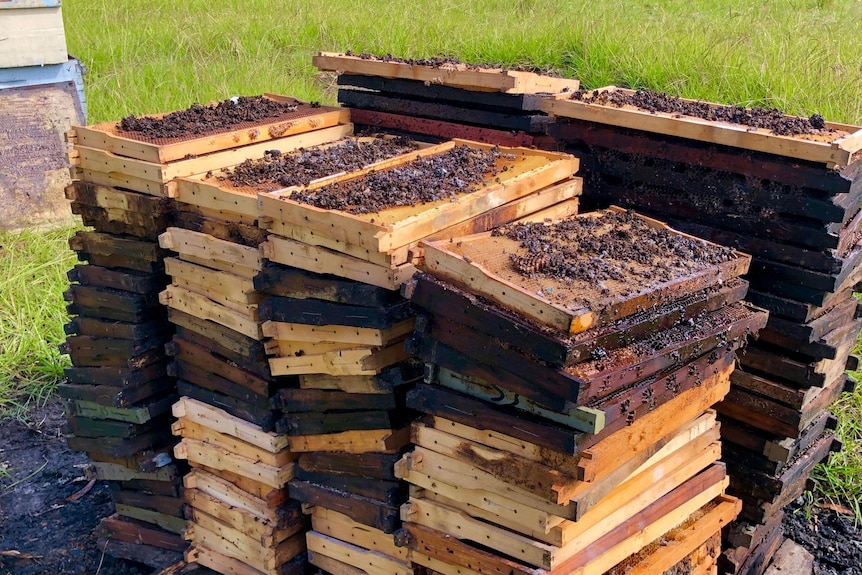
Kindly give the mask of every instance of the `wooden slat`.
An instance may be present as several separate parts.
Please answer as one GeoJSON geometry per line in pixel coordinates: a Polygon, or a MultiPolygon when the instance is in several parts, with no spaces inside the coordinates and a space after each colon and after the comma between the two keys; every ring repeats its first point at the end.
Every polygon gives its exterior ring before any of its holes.
{"type": "Polygon", "coordinates": [[[259,426],[265,431],[273,431],[277,420],[280,415],[272,410],[268,405],[263,405],[253,397],[249,399],[242,399],[219,390],[220,386],[215,384],[224,382],[206,380],[199,383],[194,383],[181,379],[177,379],[177,389],[179,394],[191,397],[197,400],[217,406],[232,415],[253,423],[259,426]]]}
{"type": "Polygon", "coordinates": [[[207,265],[213,268],[231,272],[230,266],[238,266],[258,271],[262,269],[261,255],[258,249],[219,239],[210,235],[174,227],[167,230],[159,237],[159,243],[162,248],[178,252],[181,257],[189,256],[212,263],[207,265]]]}
{"type": "Polygon", "coordinates": [[[282,322],[265,322],[262,326],[263,335],[272,339],[300,342],[334,342],[354,344],[366,346],[385,346],[413,332],[415,320],[407,319],[389,328],[381,329],[373,329],[334,325],[317,326],[306,324],[282,322]]]}
{"type": "Polygon", "coordinates": [[[264,363],[266,357],[264,347],[260,341],[244,335],[230,328],[215,322],[193,316],[175,309],[168,309],[168,319],[177,329],[177,334],[188,341],[208,348],[213,352],[232,360],[239,364],[251,362],[264,363]],[[206,346],[202,345],[206,340],[206,346]]]}
{"type": "Polygon", "coordinates": [[[339,390],[348,393],[365,393],[372,394],[391,393],[394,389],[407,384],[417,382],[422,379],[424,371],[421,363],[414,360],[409,360],[384,369],[380,374],[373,376],[333,376],[318,374],[305,375],[299,376],[301,389],[339,390]]]}
{"type": "Polygon", "coordinates": [[[283,340],[268,340],[265,344],[268,354],[275,357],[285,357],[289,358],[294,356],[315,355],[338,351],[354,349],[372,349],[374,346],[363,346],[355,344],[334,342],[302,342],[283,340]]]}
{"type": "Polygon", "coordinates": [[[394,481],[396,478],[394,474],[394,465],[400,458],[400,454],[366,453],[355,454],[340,452],[322,452],[318,451],[303,454],[300,458],[300,465],[303,469],[321,474],[344,475],[371,480],[394,481]]]}
{"type": "Polygon", "coordinates": [[[70,281],[94,287],[101,287],[125,291],[143,295],[156,293],[162,289],[167,282],[167,278],[162,274],[155,274],[143,272],[137,272],[133,270],[111,269],[93,265],[78,264],[66,274],[70,281]]]}
{"type": "Polygon", "coordinates": [[[221,535],[231,533],[235,537],[241,536],[253,546],[259,546],[262,556],[273,554],[277,549],[278,545],[297,533],[305,527],[301,523],[288,528],[267,533],[262,536],[255,534],[253,526],[251,531],[246,531],[246,524],[235,525],[228,521],[224,521],[221,516],[214,516],[200,510],[196,511],[190,522],[207,530],[221,535]]]}
{"type": "Polygon", "coordinates": [[[242,311],[246,306],[258,303],[263,296],[255,290],[252,279],[239,276],[226,272],[198,265],[175,258],[165,258],[165,271],[172,279],[172,283],[205,296],[229,307],[233,305],[242,311]]]}
{"type": "Polygon", "coordinates": [[[406,562],[408,558],[408,552],[405,548],[396,546],[392,535],[355,521],[348,516],[331,509],[316,506],[311,509],[312,528],[320,534],[335,538],[359,547],[380,553],[399,561],[406,562]]]}
{"type": "Polygon", "coordinates": [[[155,525],[173,533],[180,533],[186,528],[186,520],[181,518],[168,515],[154,511],[133,506],[117,502],[115,502],[115,510],[118,516],[129,517],[141,521],[155,525]]]}
{"type": "Polygon", "coordinates": [[[67,401],[67,416],[75,416],[88,417],[96,419],[113,419],[126,422],[142,424],[169,411],[171,406],[176,399],[176,394],[162,396],[155,399],[149,399],[142,404],[126,408],[114,408],[102,406],[88,401],[67,401]]]}
{"type": "Polygon", "coordinates": [[[185,538],[192,541],[196,548],[218,549],[224,555],[240,561],[264,573],[272,575],[279,575],[281,571],[280,566],[305,551],[305,536],[301,533],[293,536],[278,544],[275,549],[263,549],[248,537],[227,526],[222,526],[218,533],[193,523],[188,526],[184,534],[185,538]]]}
{"type": "Polygon", "coordinates": [[[234,454],[239,455],[255,462],[274,467],[281,467],[299,458],[297,454],[292,454],[289,450],[285,449],[275,453],[267,451],[229,435],[223,434],[195,422],[180,418],[171,425],[171,430],[174,435],[207,443],[213,447],[217,447],[234,454]]]}
{"type": "MultiPolygon", "coordinates": [[[[162,375],[155,378],[122,387],[116,387],[109,385],[103,385],[98,382],[86,382],[82,384],[68,383],[61,383],[57,385],[57,394],[64,399],[99,405],[106,408],[133,408],[137,405],[158,396],[173,392],[175,385],[171,378],[162,375]]],[[[79,370],[97,370],[101,372],[113,368],[89,367],[71,367],[64,371],[79,370]]],[[[108,371],[104,373],[99,373],[97,379],[113,377],[117,374],[108,371]]],[[[160,367],[160,371],[165,371],[165,364],[161,363],[148,367],[160,367]]],[[[97,412],[89,409],[90,414],[100,416],[97,412]]]]}
{"type": "Polygon", "coordinates": [[[367,284],[337,277],[315,274],[294,268],[271,263],[267,263],[262,271],[254,278],[255,288],[270,295],[298,300],[303,299],[313,299],[325,302],[368,307],[385,307],[402,300],[396,292],[367,284]]]}
{"type": "Polygon", "coordinates": [[[282,488],[294,475],[294,463],[288,463],[279,467],[264,464],[240,455],[229,452],[222,448],[192,439],[183,439],[174,449],[175,456],[179,459],[186,459],[190,462],[200,464],[215,469],[229,471],[245,477],[251,478],[276,488],[282,488]]]}
{"type": "Polygon", "coordinates": [[[72,319],[64,326],[64,330],[67,335],[83,335],[97,337],[124,339],[139,341],[153,338],[170,332],[170,324],[162,318],[156,318],[139,323],[122,322],[84,316],[80,316],[72,319]]]}
{"type": "Polygon", "coordinates": [[[308,436],[290,436],[288,440],[290,448],[293,452],[336,451],[358,454],[365,453],[396,453],[409,443],[410,431],[409,426],[398,430],[387,429],[364,431],[350,431],[332,434],[308,436]]]}
{"type": "Polygon", "coordinates": [[[363,88],[370,91],[399,95],[403,97],[426,99],[430,98],[440,101],[447,101],[465,107],[504,110],[514,114],[538,110],[545,96],[530,94],[508,94],[496,92],[484,92],[416,81],[387,78],[379,76],[357,75],[343,72],[338,75],[337,82],[340,90],[342,86],[363,88]]]}
{"type": "Polygon", "coordinates": [[[153,241],[143,241],[137,238],[119,237],[110,234],[88,231],[79,231],[69,239],[70,248],[75,251],[81,251],[93,255],[103,255],[107,256],[118,255],[127,256],[149,262],[158,262],[167,254],[153,241]]]}
{"type": "Polygon", "coordinates": [[[295,479],[290,482],[291,496],[297,499],[307,506],[313,505],[338,510],[346,514],[356,521],[387,533],[393,533],[399,526],[398,508],[373,499],[313,483],[295,479]]]}
{"type": "Polygon", "coordinates": [[[308,436],[367,430],[372,431],[383,429],[399,428],[407,424],[411,418],[410,415],[405,414],[403,409],[391,410],[365,410],[342,412],[321,412],[287,413],[277,426],[277,431],[285,432],[289,435],[308,436]]]}
{"type": "Polygon", "coordinates": [[[401,507],[402,521],[415,523],[447,534],[458,539],[480,544],[502,554],[518,558],[518,560],[532,566],[547,569],[552,568],[561,549],[552,546],[509,531],[493,524],[471,518],[467,514],[433,501],[413,498],[401,507]]]}
{"type": "Polygon", "coordinates": [[[311,530],[307,535],[308,550],[315,554],[325,556],[355,567],[368,575],[412,575],[413,571],[409,567],[408,563],[400,561],[380,552],[366,549],[311,530]]]}
{"type": "Polygon", "coordinates": [[[173,201],[163,198],[157,198],[132,191],[87,181],[78,180],[71,183],[65,190],[66,198],[74,202],[107,210],[111,212],[117,211],[121,212],[138,213],[150,218],[157,218],[171,215],[175,209],[173,201]]]}
{"type": "MultiPolygon", "coordinates": [[[[822,142],[796,137],[777,135],[766,129],[756,129],[748,126],[659,112],[654,112],[627,107],[623,108],[581,102],[565,98],[547,100],[542,106],[543,110],[552,115],[635,129],[644,131],[758,151],[816,162],[838,165],[847,165],[854,152],[862,145],[857,137],[843,141],[822,142]]],[[[839,129],[859,132],[859,127],[826,124],[839,129]]],[[[633,91],[611,86],[602,89],[633,93],[633,91]]]]}
{"type": "MultiPolygon", "coordinates": [[[[711,537],[720,537],[720,532],[738,513],[741,503],[738,499],[722,496],[716,500],[716,505],[708,509],[703,515],[687,526],[674,528],[662,536],[656,549],[633,565],[626,571],[626,575],[648,575],[665,572],[681,562],[698,553],[699,547],[705,543],[709,547],[711,537]]],[[[715,558],[708,554],[693,566],[693,575],[707,572],[703,567],[714,564],[715,558]]],[[[720,542],[712,542],[716,547],[720,547],[720,542]]],[[[720,549],[715,549],[717,555],[720,549]]]]}
{"type": "Polygon", "coordinates": [[[382,397],[378,394],[360,394],[348,393],[332,390],[320,390],[287,388],[279,390],[278,394],[273,398],[271,403],[289,415],[294,415],[307,412],[321,413],[328,412],[344,412],[364,410],[385,410],[390,411],[398,408],[399,403],[397,394],[393,393],[386,397],[382,397]]]}
{"type": "Polygon", "coordinates": [[[313,298],[293,298],[272,296],[265,299],[259,306],[259,312],[261,319],[265,320],[323,326],[333,324],[374,329],[386,329],[415,316],[415,310],[407,301],[399,297],[384,306],[370,306],[339,303],[313,298]]]}
{"type": "Polygon", "coordinates": [[[507,527],[520,533],[531,534],[536,533],[540,534],[549,533],[565,520],[560,517],[534,508],[531,502],[527,504],[513,500],[495,492],[480,488],[475,489],[464,486],[460,481],[451,483],[414,470],[409,467],[409,454],[395,465],[396,476],[412,485],[417,486],[446,498],[463,503],[468,502],[496,516],[504,518],[507,527]]]}
{"type": "Polygon", "coordinates": [[[270,504],[260,496],[264,493],[251,493],[237,486],[233,482],[214,474],[217,470],[209,471],[199,468],[194,468],[183,479],[186,493],[197,492],[201,493],[220,502],[228,510],[240,510],[253,516],[265,525],[281,528],[290,527],[303,522],[299,516],[291,518],[290,514],[282,514],[277,507],[270,504]]]}
{"type": "Polygon", "coordinates": [[[232,241],[248,246],[255,247],[267,239],[268,233],[257,226],[256,222],[246,222],[246,217],[236,217],[223,214],[230,219],[224,219],[221,214],[211,214],[202,209],[198,209],[187,204],[179,204],[175,217],[175,222],[172,227],[177,227],[207,234],[220,239],[232,241]]]}
{"type": "Polygon", "coordinates": [[[439,84],[483,91],[497,91],[517,94],[546,92],[553,93],[576,90],[579,86],[578,80],[542,76],[534,73],[492,68],[475,67],[465,64],[444,64],[440,66],[401,63],[374,59],[368,59],[331,52],[321,52],[311,60],[315,66],[322,70],[361,75],[422,81],[432,84],[439,84]]]}
{"type": "Polygon", "coordinates": [[[161,216],[154,218],[143,213],[118,210],[112,210],[95,207],[72,202],[71,207],[72,213],[80,216],[85,226],[92,227],[101,232],[116,234],[127,234],[150,240],[156,240],[160,234],[173,223],[173,215],[161,216]]]}
{"type": "MultiPolygon", "coordinates": [[[[267,123],[262,122],[213,134],[198,136],[159,144],[136,138],[132,134],[127,135],[117,130],[115,121],[89,126],[74,126],[78,145],[91,146],[111,152],[119,156],[153,162],[169,162],[185,158],[189,155],[202,155],[264,141],[347,123],[349,119],[347,112],[336,108],[313,108],[295,99],[277,95],[267,94],[267,98],[283,103],[300,105],[300,114],[267,123]]],[[[273,146],[272,142],[263,145],[273,146]]]]}
{"type": "Polygon", "coordinates": [[[273,262],[320,274],[329,274],[356,281],[360,281],[386,289],[396,290],[415,273],[415,266],[408,263],[390,266],[373,263],[329,249],[311,245],[273,235],[260,247],[263,256],[273,262]]]}
{"type": "Polygon", "coordinates": [[[165,428],[168,422],[166,417],[161,417],[150,421],[144,424],[137,424],[125,422],[121,422],[105,419],[95,419],[80,417],[67,419],[66,425],[69,431],[76,436],[81,437],[100,438],[130,438],[156,430],[165,428]]]}
{"type": "Polygon", "coordinates": [[[222,379],[221,386],[226,392],[231,391],[236,393],[238,397],[244,397],[248,400],[268,405],[268,399],[280,385],[271,378],[261,376],[240,367],[210,351],[207,347],[194,344],[177,335],[166,346],[166,351],[175,358],[173,369],[180,378],[195,379],[194,383],[215,389],[220,389],[215,383],[218,377],[222,379]]]}
{"type": "Polygon", "coordinates": [[[193,316],[202,320],[212,321],[236,331],[253,339],[260,340],[262,336],[260,325],[255,313],[238,311],[219,304],[206,297],[178,286],[170,285],[160,295],[160,302],[164,305],[176,310],[193,316]]]}
{"type": "Polygon", "coordinates": [[[123,465],[113,463],[101,462],[91,462],[86,469],[86,473],[89,478],[108,481],[125,481],[144,480],[151,481],[170,482],[178,477],[177,468],[173,465],[169,465],[161,468],[155,471],[143,471],[129,468],[123,465]]]}
{"type": "Polygon", "coordinates": [[[152,524],[149,524],[132,519],[122,519],[116,514],[102,519],[99,526],[99,531],[106,531],[113,538],[131,543],[154,546],[158,548],[181,552],[185,550],[186,544],[178,535],[161,529],[152,524]]]}
{"type": "Polygon", "coordinates": [[[172,415],[177,418],[183,418],[218,432],[236,437],[271,453],[277,453],[287,448],[288,444],[287,438],[281,435],[264,432],[257,426],[239,418],[233,416],[218,408],[188,397],[182,397],[172,406],[172,415]]]}
{"type": "Polygon", "coordinates": [[[289,529],[280,529],[270,522],[246,510],[228,505],[216,498],[196,489],[189,489],[184,493],[185,500],[191,508],[189,515],[189,520],[196,523],[202,515],[213,517],[241,532],[245,533],[262,545],[272,545],[278,540],[282,540],[301,528],[301,524],[289,529]]]}
{"type": "Polygon", "coordinates": [[[384,368],[409,358],[410,354],[405,350],[402,341],[388,347],[382,348],[360,348],[332,351],[315,355],[304,355],[289,357],[270,358],[269,363],[273,375],[326,374],[336,376],[353,376],[376,375],[384,368]]]}
{"type": "MultiPolygon", "coordinates": [[[[414,423],[412,439],[414,444],[473,465],[516,487],[556,504],[566,504],[571,501],[577,504],[579,517],[595,505],[606,501],[607,493],[625,481],[630,480],[645,469],[660,463],[687,445],[692,449],[698,447],[703,450],[713,441],[717,439],[712,427],[706,427],[711,421],[714,428],[715,414],[709,414],[701,417],[677,432],[669,442],[657,437],[655,450],[646,451],[646,458],[635,457],[631,459],[632,467],[624,460],[619,462],[620,473],[614,473],[595,481],[583,482],[559,472],[556,468],[464,439],[418,423],[414,423]]],[[[577,458],[571,458],[570,466],[575,468],[577,458]]],[[[584,519],[579,519],[579,525],[584,526],[584,519]]]]}
{"type": "Polygon", "coordinates": [[[516,132],[544,133],[551,120],[547,115],[539,113],[519,114],[485,108],[478,109],[467,106],[460,102],[448,102],[435,99],[417,99],[406,97],[402,94],[390,94],[345,88],[338,89],[337,102],[343,106],[353,109],[371,110],[379,112],[434,119],[467,124],[472,124],[516,132]]]}

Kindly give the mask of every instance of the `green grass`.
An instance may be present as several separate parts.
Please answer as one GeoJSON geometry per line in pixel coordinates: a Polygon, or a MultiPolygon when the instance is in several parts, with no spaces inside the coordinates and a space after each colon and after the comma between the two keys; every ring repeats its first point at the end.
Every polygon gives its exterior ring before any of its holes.
{"type": "Polygon", "coordinates": [[[75,230],[68,227],[49,232],[35,231],[11,232],[0,231],[0,293],[4,302],[0,307],[0,420],[5,416],[22,417],[32,406],[42,404],[52,393],[68,359],[65,355],[61,357],[56,346],[64,340],[63,324],[68,321],[62,292],[68,288],[66,273],[74,264],[76,258],[66,241],[75,230]]]}
{"type": "Polygon", "coordinates": [[[474,62],[535,65],[581,79],[587,88],[614,84],[657,89],[684,96],[731,103],[774,106],[790,113],[805,115],[818,112],[835,121],[862,123],[862,52],[857,48],[862,31],[862,3],[857,0],[801,0],[763,1],[681,0],[571,2],[567,0],[423,0],[395,3],[378,0],[318,0],[311,2],[275,2],[264,0],[214,3],[208,0],[68,0],[63,3],[69,50],[88,66],[87,88],[91,121],[117,119],[129,113],[165,111],[235,95],[269,91],[289,94],[303,99],[332,101],[334,93],[311,65],[311,56],[321,50],[353,50],[413,57],[443,54],[474,62]]]}
{"type": "MultiPolygon", "coordinates": [[[[835,504],[848,506],[855,516],[858,523],[862,523],[862,379],[862,370],[850,374],[859,384],[853,393],[845,394],[834,403],[831,410],[838,420],[836,435],[843,443],[844,447],[841,452],[832,454],[828,463],[818,465],[811,475],[818,483],[818,492],[826,499],[835,504]]],[[[855,351],[858,355],[862,350],[862,342],[855,351]]]]}

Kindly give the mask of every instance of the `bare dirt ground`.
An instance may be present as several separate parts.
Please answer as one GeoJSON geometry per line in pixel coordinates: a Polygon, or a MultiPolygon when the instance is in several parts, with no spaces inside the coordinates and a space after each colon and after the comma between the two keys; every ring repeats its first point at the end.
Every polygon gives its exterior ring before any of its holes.
{"type": "Polygon", "coordinates": [[[6,463],[11,479],[0,480],[0,575],[73,574],[103,575],[142,574],[152,571],[146,567],[104,556],[93,533],[100,519],[112,512],[113,507],[108,486],[100,481],[76,501],[66,500],[88,485],[82,469],[87,460],[86,454],[69,451],[61,431],[65,420],[61,403],[55,400],[31,414],[27,424],[12,420],[0,421],[0,464],[6,463]]]}
{"type": "Polygon", "coordinates": [[[862,531],[854,523],[852,516],[839,513],[834,510],[815,507],[807,512],[803,501],[798,501],[787,508],[784,524],[786,536],[797,542],[814,555],[815,559],[814,575],[862,575],[862,531]]]}
{"type": "MultiPolygon", "coordinates": [[[[111,513],[110,491],[105,483],[97,483],[75,502],[67,499],[88,485],[82,469],[87,461],[86,455],[68,450],[61,431],[64,419],[61,403],[56,400],[32,413],[28,424],[10,420],[0,421],[0,462],[8,465],[12,479],[0,479],[0,575],[75,574],[86,575],[145,575],[153,571],[142,565],[112,558],[100,549],[93,531],[101,518],[111,513]]],[[[815,575],[862,575],[862,532],[853,523],[852,518],[829,509],[812,508],[812,514],[806,513],[800,501],[787,510],[786,534],[815,555],[815,575]]]]}

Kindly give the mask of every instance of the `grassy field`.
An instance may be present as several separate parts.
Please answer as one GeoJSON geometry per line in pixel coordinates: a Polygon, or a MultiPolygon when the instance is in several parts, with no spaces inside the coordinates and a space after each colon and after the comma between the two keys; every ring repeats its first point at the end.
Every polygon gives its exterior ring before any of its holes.
{"type": "MultiPolygon", "coordinates": [[[[138,114],[172,110],[233,95],[278,92],[307,100],[334,101],[333,77],[316,73],[310,57],[321,50],[391,53],[408,58],[444,54],[470,62],[527,65],[581,79],[585,87],[616,85],[652,88],[687,97],[747,105],[771,106],[802,116],[817,112],[834,121],[862,124],[862,53],[857,46],[862,33],[862,0],[785,0],[774,2],[703,0],[654,0],[650,2],[539,0],[420,0],[396,4],[374,0],[322,0],[315,2],[164,0],[65,0],[63,6],[69,51],[87,65],[86,89],[91,123],[138,114]]],[[[0,415],[23,415],[29,405],[49,395],[65,365],[55,348],[63,338],[65,272],[75,261],[65,242],[72,231],[68,229],[49,234],[0,234],[0,388],[0,415]]],[[[847,450],[817,472],[824,495],[854,505],[858,517],[862,491],[862,391],[843,398],[835,408],[842,414],[841,433],[847,450]]]]}
{"type": "Polygon", "coordinates": [[[683,96],[750,105],[766,105],[804,116],[818,111],[830,120],[862,124],[862,52],[857,48],[862,29],[862,3],[857,0],[799,0],[763,1],[681,0],[571,2],[567,0],[423,0],[395,3],[376,0],[324,0],[301,2],[184,0],[180,2],[144,0],[66,0],[63,5],[69,50],[88,66],[87,88],[91,121],[115,119],[127,114],[164,111],[239,94],[278,92],[309,100],[330,100],[335,96],[311,65],[311,56],[320,50],[349,50],[414,57],[444,54],[475,62],[533,65],[581,79],[587,88],[612,84],[655,88],[683,96]]]}
{"type": "MultiPolygon", "coordinates": [[[[862,370],[851,374],[858,383],[857,388],[853,394],[845,394],[830,408],[838,420],[836,435],[845,445],[842,452],[832,454],[828,464],[819,464],[811,476],[817,480],[820,494],[833,503],[840,505],[849,505],[858,522],[862,523],[862,370]]],[[[861,341],[854,353],[862,353],[862,343],[861,341]]]]}
{"type": "Polygon", "coordinates": [[[68,357],[60,356],[57,345],[65,339],[63,327],[67,320],[63,291],[69,287],[66,273],[76,262],[75,253],[68,249],[68,237],[75,232],[74,228],[63,228],[51,232],[27,231],[20,233],[0,232],[0,292],[4,300],[0,308],[0,418],[6,415],[22,416],[32,404],[41,402],[53,392],[68,357]]]}

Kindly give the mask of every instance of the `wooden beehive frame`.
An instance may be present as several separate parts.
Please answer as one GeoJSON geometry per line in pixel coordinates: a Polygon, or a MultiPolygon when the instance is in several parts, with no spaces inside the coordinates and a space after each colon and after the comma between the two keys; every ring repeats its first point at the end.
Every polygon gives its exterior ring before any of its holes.
{"type": "MultiPolygon", "coordinates": [[[[139,192],[157,196],[178,197],[179,179],[237,165],[248,159],[258,159],[268,150],[292,151],[300,147],[316,145],[352,134],[352,124],[342,123],[307,132],[245,146],[241,146],[163,163],[123,157],[111,151],[77,144],[70,157],[76,176],[93,183],[105,186],[128,188],[139,192]]],[[[232,202],[205,200],[195,201],[196,187],[187,185],[183,202],[215,210],[229,208],[233,212],[247,215],[253,220],[256,216],[256,198],[252,196],[250,201],[251,207],[243,211],[244,204],[234,206],[232,202]]],[[[230,200],[239,195],[234,192],[230,200]]]]}
{"type": "MultiPolygon", "coordinates": [[[[571,177],[578,169],[578,162],[573,156],[518,148],[499,148],[502,153],[516,155],[518,159],[508,162],[509,169],[495,180],[472,192],[463,194],[451,201],[446,199],[422,205],[383,209],[377,213],[357,215],[335,210],[328,210],[290,200],[290,194],[303,188],[297,187],[259,195],[261,226],[276,234],[290,236],[290,228],[301,227],[337,241],[374,251],[386,253],[416,242],[438,231],[476,216],[484,212],[571,177]],[[519,166],[521,158],[528,166],[519,166]]],[[[404,164],[416,158],[444,153],[458,145],[465,145],[478,150],[490,150],[495,146],[458,140],[448,142],[411,153],[353,172],[322,179],[312,183],[307,189],[314,189],[351,179],[363,177],[372,171],[404,164]]]]}
{"type": "MultiPolygon", "coordinates": [[[[116,129],[116,122],[107,122],[91,126],[76,126],[69,132],[69,140],[74,144],[106,151],[121,157],[136,159],[154,163],[164,163],[183,159],[190,155],[207,154],[249,144],[257,143],[349,122],[349,112],[344,109],[328,107],[308,108],[312,112],[302,116],[249,126],[217,133],[189,137],[177,142],[158,144],[130,137],[116,129]]],[[[302,105],[306,104],[292,98],[271,94],[264,94],[266,98],[282,103],[302,105]]],[[[159,114],[151,116],[157,118],[167,114],[159,114]]]]}
{"type": "MultiPolygon", "coordinates": [[[[175,184],[177,201],[206,209],[220,211],[224,213],[241,214],[253,220],[257,219],[259,214],[258,201],[258,192],[253,191],[252,187],[235,187],[229,182],[224,182],[214,179],[212,173],[200,171],[194,175],[178,179],[175,184]]],[[[253,157],[250,152],[243,154],[241,161],[248,159],[254,160],[262,157],[265,151],[275,149],[287,154],[303,148],[316,147],[324,148],[341,144],[344,138],[350,138],[357,142],[369,142],[381,138],[373,137],[351,137],[352,124],[346,124],[305,133],[255,147],[253,157]]],[[[388,164],[389,160],[383,160],[367,167],[379,168],[388,164]]],[[[236,166],[240,163],[232,161],[229,165],[225,163],[224,168],[236,166]]],[[[426,143],[418,147],[429,147],[426,143]]]]}
{"type": "MultiPolygon", "coordinates": [[[[630,297],[622,296],[608,302],[600,313],[586,308],[574,310],[558,305],[545,297],[506,280],[479,262],[463,258],[457,251],[463,244],[480,244],[492,241],[492,231],[449,241],[432,241],[419,243],[425,253],[420,269],[493,301],[539,323],[567,333],[577,333],[630,314],[647,304],[647,298],[666,292],[665,299],[672,294],[682,295],[701,289],[708,284],[714,284],[716,279],[727,280],[745,273],[750,263],[750,256],[734,251],[736,258],[728,262],[649,289],[630,297]]],[[[689,237],[655,220],[638,215],[650,226],[667,230],[674,234],[689,237]]],[[[596,217],[601,211],[590,214],[582,214],[574,217],[596,217]]],[[[611,211],[625,211],[620,208],[612,207],[611,211]]]]}
{"type": "Polygon", "coordinates": [[[493,91],[517,94],[552,93],[570,92],[578,89],[580,84],[578,80],[545,76],[530,72],[508,70],[500,68],[486,68],[454,63],[440,66],[419,65],[375,59],[368,59],[331,52],[321,52],[311,60],[314,66],[324,71],[420,81],[479,91],[493,91]]]}
{"type": "MultiPolygon", "coordinates": [[[[631,107],[622,108],[611,105],[594,104],[570,99],[571,94],[563,94],[546,100],[542,106],[543,111],[562,118],[570,118],[673,136],[824,163],[833,166],[844,166],[850,163],[862,148],[862,127],[826,122],[827,127],[848,133],[830,142],[774,134],[771,130],[753,128],[749,126],[709,120],[671,113],[646,111],[631,107]]],[[[598,88],[598,91],[618,91],[631,94],[635,91],[613,86],[598,88]]]]}

